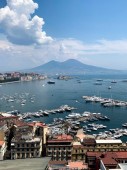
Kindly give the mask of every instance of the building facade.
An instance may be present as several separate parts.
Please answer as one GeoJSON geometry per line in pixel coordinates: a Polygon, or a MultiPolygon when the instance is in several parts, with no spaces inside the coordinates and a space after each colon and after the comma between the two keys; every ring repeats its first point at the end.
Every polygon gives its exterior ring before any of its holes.
{"type": "Polygon", "coordinates": [[[63,134],[62,135],[58,135],[50,138],[47,140],[46,152],[46,156],[51,157],[51,160],[70,160],[71,158],[72,145],[73,137],[69,135],[63,134]]]}

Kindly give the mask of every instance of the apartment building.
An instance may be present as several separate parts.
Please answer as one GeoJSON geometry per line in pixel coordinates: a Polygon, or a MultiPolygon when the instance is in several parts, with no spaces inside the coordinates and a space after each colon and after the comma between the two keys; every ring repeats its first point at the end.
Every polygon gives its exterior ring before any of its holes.
{"type": "Polygon", "coordinates": [[[87,151],[94,151],[95,145],[96,147],[96,143],[95,139],[91,138],[84,138],[82,142],[73,142],[72,155],[71,160],[75,161],[78,160],[85,160],[86,156],[85,156],[87,151]]]}
{"type": "Polygon", "coordinates": [[[14,132],[14,136],[11,141],[11,149],[10,147],[11,155],[11,159],[31,158],[40,157],[42,156],[42,153],[46,144],[46,143],[47,126],[46,125],[40,122],[33,122],[29,124],[24,122],[18,121],[17,121],[15,126],[14,124],[15,129],[14,132]]]}
{"type": "Polygon", "coordinates": [[[13,139],[11,145],[11,159],[18,159],[33,158],[41,157],[42,151],[42,142],[41,138],[38,137],[34,138],[31,134],[27,134],[25,138],[25,136],[21,137],[23,138],[19,140],[17,139],[13,139]]]}
{"type": "Polygon", "coordinates": [[[127,149],[127,145],[123,143],[121,142],[123,141],[116,139],[118,140],[96,140],[96,142],[95,151],[99,152],[100,150],[100,152],[111,151],[115,152],[116,151],[126,151],[127,149]]]}
{"type": "Polygon", "coordinates": [[[55,136],[49,137],[47,141],[46,154],[49,157],[51,157],[51,160],[70,160],[71,158],[72,145],[73,137],[69,135],[63,134],[59,135],[57,135],[55,136]]]}

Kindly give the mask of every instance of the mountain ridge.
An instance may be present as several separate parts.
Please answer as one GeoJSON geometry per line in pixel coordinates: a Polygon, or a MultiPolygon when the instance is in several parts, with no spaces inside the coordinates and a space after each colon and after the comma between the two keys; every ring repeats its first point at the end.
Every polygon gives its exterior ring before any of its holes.
{"type": "Polygon", "coordinates": [[[30,71],[37,72],[37,73],[50,74],[68,74],[72,75],[73,73],[73,75],[80,74],[110,74],[114,73],[116,74],[122,72],[122,73],[125,71],[117,70],[109,69],[101,67],[94,66],[85,64],[77,60],[73,59],[71,59],[61,62],[53,60],[52,60],[44,64],[34,68],[30,69],[30,71]]]}

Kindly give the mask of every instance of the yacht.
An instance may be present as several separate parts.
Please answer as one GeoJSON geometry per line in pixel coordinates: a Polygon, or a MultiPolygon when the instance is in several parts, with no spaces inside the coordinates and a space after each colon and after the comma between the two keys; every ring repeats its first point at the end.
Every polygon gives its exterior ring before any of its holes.
{"type": "Polygon", "coordinates": [[[43,115],[46,116],[50,115],[49,114],[47,111],[43,111],[43,115]]]}
{"type": "Polygon", "coordinates": [[[103,81],[103,79],[97,79],[97,81],[103,81]]]}
{"type": "Polygon", "coordinates": [[[51,84],[55,84],[55,81],[52,81],[50,80],[46,83],[51,84]]]}
{"type": "Polygon", "coordinates": [[[102,83],[100,82],[95,82],[94,85],[102,85],[102,83]]]}
{"type": "Polygon", "coordinates": [[[110,82],[112,83],[116,83],[118,82],[114,80],[112,81],[110,82]]]}
{"type": "Polygon", "coordinates": [[[72,113],[68,115],[68,118],[76,118],[81,117],[80,113],[72,113]]]}

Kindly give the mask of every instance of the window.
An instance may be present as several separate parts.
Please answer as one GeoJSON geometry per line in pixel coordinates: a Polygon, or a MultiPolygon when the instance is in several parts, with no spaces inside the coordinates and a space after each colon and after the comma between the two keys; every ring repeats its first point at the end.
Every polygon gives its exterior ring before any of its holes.
{"type": "Polygon", "coordinates": [[[26,157],[29,158],[29,154],[27,152],[26,157]]]}
{"type": "Polygon", "coordinates": [[[34,147],[34,144],[31,144],[31,147],[34,147]]]}

